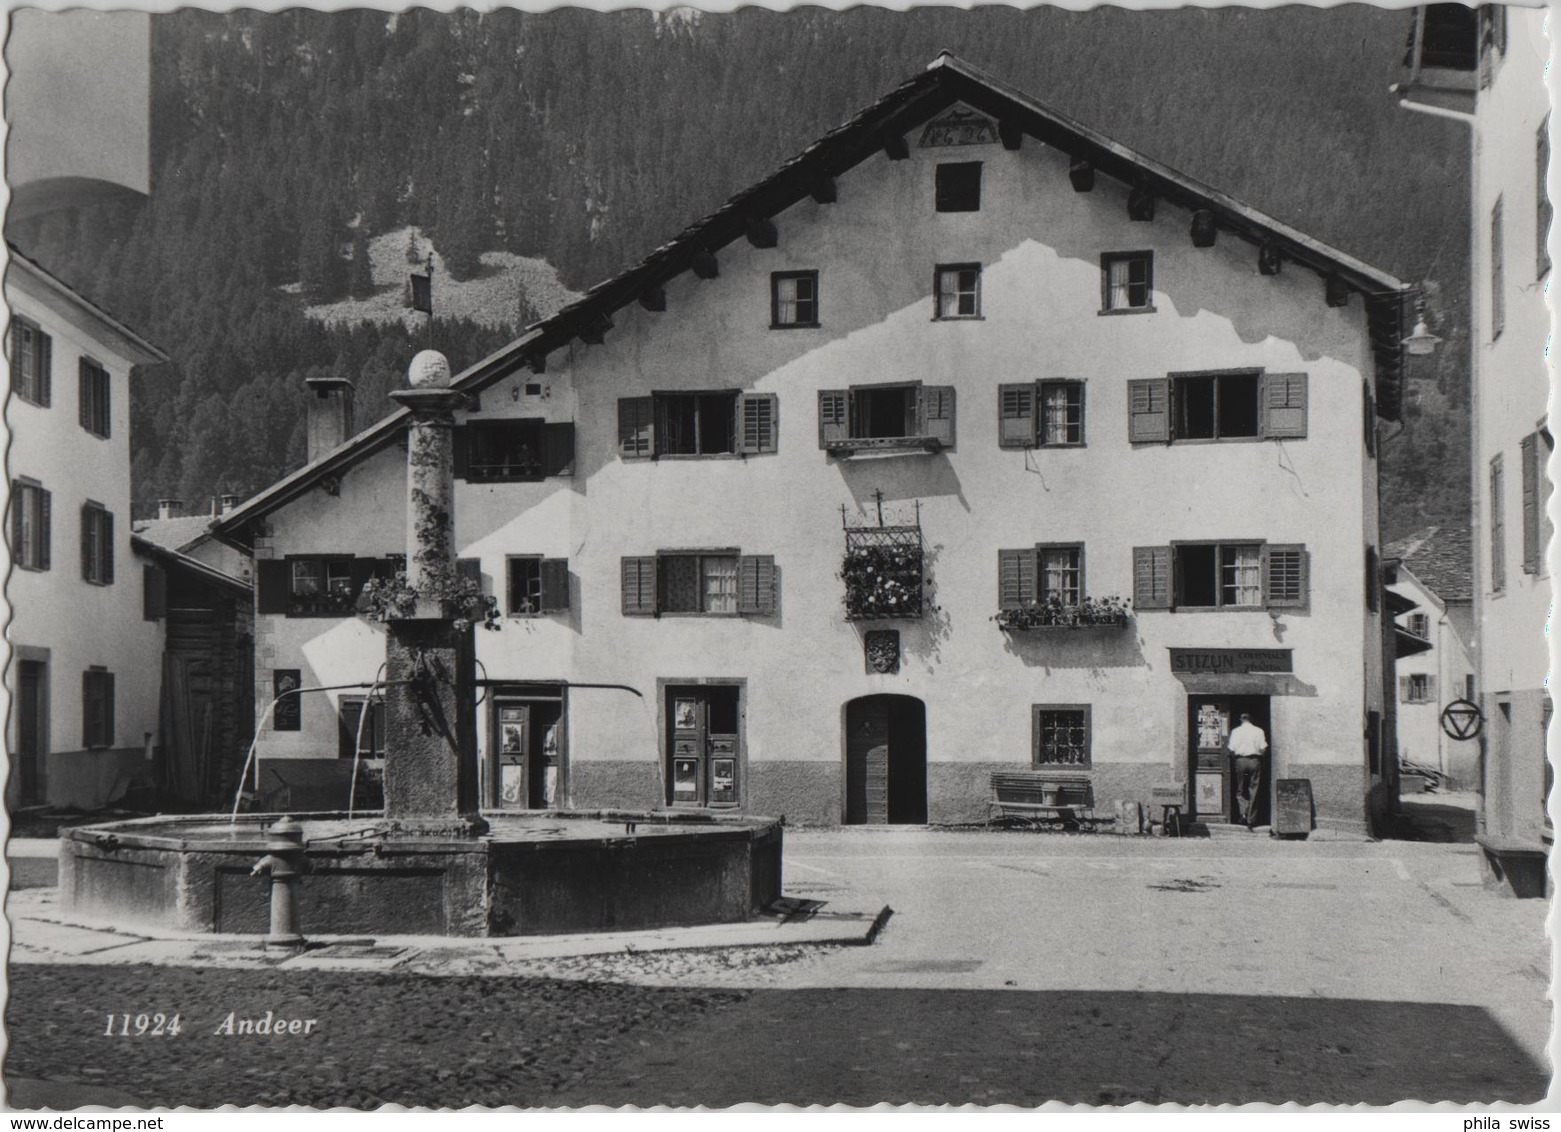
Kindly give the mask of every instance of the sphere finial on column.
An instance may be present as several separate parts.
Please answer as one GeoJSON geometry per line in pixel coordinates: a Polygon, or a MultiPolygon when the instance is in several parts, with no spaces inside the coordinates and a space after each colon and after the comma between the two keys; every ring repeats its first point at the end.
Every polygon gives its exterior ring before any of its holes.
{"type": "Polygon", "coordinates": [[[434,350],[424,350],[415,355],[409,366],[408,375],[409,384],[415,389],[437,389],[448,388],[451,382],[451,371],[448,361],[442,353],[434,350]]]}

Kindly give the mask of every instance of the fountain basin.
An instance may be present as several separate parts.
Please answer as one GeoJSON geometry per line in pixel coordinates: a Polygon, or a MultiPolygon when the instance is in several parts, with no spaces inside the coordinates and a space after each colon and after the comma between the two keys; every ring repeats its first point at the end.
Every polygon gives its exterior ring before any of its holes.
{"type": "MultiPolygon", "coordinates": [[[[309,871],[297,888],[300,927],[309,935],[422,934],[480,937],[615,931],[741,921],[753,918],[781,896],[781,826],[775,819],[678,812],[555,812],[489,816],[490,831],[478,837],[441,837],[401,832],[387,819],[328,814],[294,815],[303,827],[309,871]]],[[[63,830],[60,854],[60,902],[75,914],[136,926],[191,932],[265,934],[269,921],[269,882],[250,871],[268,851],[265,830],[283,815],[249,815],[232,822],[210,815],[152,817],[63,830]]]]}

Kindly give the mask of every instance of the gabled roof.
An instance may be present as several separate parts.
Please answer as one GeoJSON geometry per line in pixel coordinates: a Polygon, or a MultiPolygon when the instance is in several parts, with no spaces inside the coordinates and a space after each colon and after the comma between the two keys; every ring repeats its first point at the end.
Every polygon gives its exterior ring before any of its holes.
{"type": "Polygon", "coordinates": [[[1428,527],[1388,544],[1384,549],[1385,558],[1400,560],[1411,573],[1443,601],[1472,601],[1473,577],[1472,531],[1467,527],[1439,525],[1428,527]]]}
{"type": "MultiPolygon", "coordinates": [[[[1335,280],[1363,298],[1376,365],[1379,413],[1390,420],[1398,418],[1405,316],[1412,292],[1407,284],[1197,181],[1133,151],[945,52],[923,71],[856,114],[761,180],[690,226],[629,269],[602,282],[504,348],[456,376],[454,386],[473,394],[525,367],[539,371],[549,353],[582,337],[598,342],[616,311],[655,294],[661,287],[805,197],[832,189],[831,179],[903,139],[908,131],[958,102],[997,118],[1005,145],[1018,145],[1026,135],[1091,164],[1100,175],[1147,188],[1159,199],[1187,209],[1213,212],[1217,227],[1256,246],[1268,245],[1282,258],[1335,280]]],[[[213,532],[219,539],[247,546],[247,527],[328,476],[334,476],[389,443],[402,430],[406,409],[399,409],[325,456],[276,483],[225,516],[213,532]]]]}
{"type": "Polygon", "coordinates": [[[249,582],[231,576],[187,555],[160,545],[138,534],[132,534],[131,539],[132,550],[153,560],[168,568],[186,571],[203,581],[224,587],[237,594],[248,595],[253,592],[249,582]]]}
{"type": "Polygon", "coordinates": [[[153,543],[171,550],[184,552],[207,537],[216,518],[210,515],[191,515],[165,519],[142,520],[134,524],[134,533],[153,543]]]}
{"type": "Polygon", "coordinates": [[[90,329],[135,364],[154,364],[168,362],[168,356],[106,311],[54,276],[35,261],[22,254],[16,246],[6,242],[10,261],[6,279],[7,289],[13,284],[12,271],[18,279],[26,279],[41,287],[43,294],[64,301],[69,308],[86,317],[92,324],[90,329]]]}

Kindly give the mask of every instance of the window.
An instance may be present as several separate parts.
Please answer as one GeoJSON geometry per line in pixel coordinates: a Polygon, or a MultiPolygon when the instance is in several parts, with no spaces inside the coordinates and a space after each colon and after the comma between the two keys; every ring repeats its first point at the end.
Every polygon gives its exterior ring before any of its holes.
{"type": "Polygon", "coordinates": [[[939,163],[935,170],[935,190],[936,212],[965,212],[980,211],[982,162],[960,162],[956,163],[939,163]]]}
{"type": "Polygon", "coordinates": [[[455,477],[470,482],[522,482],[569,474],[572,469],[574,454],[574,425],[570,422],[549,423],[535,417],[470,423],[455,427],[453,439],[455,477]]]}
{"type": "Polygon", "coordinates": [[[980,317],[980,292],[981,266],[976,264],[937,265],[935,272],[935,320],[971,319],[980,317]]]}
{"type": "Polygon", "coordinates": [[[660,393],[644,397],[618,399],[619,449],[623,457],[700,456],[770,453],[777,451],[778,402],[776,395],[725,391],[696,393],[660,393]]]}
{"type": "Polygon", "coordinates": [[[1490,224],[1491,337],[1493,341],[1499,338],[1504,328],[1504,292],[1503,231],[1503,200],[1498,198],[1492,210],[1490,224]]]}
{"type": "Polygon", "coordinates": [[[1091,711],[1089,705],[1034,705],[1032,709],[1032,746],[1033,760],[1035,765],[1089,767],[1091,759],[1091,711]]]}
{"type": "Polygon", "coordinates": [[[569,606],[569,584],[567,559],[545,558],[538,556],[510,556],[507,560],[507,613],[516,616],[530,616],[568,610],[569,606]]]}
{"type": "Polygon", "coordinates": [[[1043,546],[1037,548],[1038,562],[1038,597],[1043,603],[1054,599],[1068,606],[1078,605],[1083,595],[1083,547],[1078,545],[1068,546],[1043,546]]]}
{"type": "Polygon", "coordinates": [[[818,271],[778,272],[771,274],[772,306],[772,328],[817,327],[819,323],[819,306],[818,271]]]}
{"type": "Polygon", "coordinates": [[[1428,673],[1411,673],[1400,677],[1400,701],[1406,703],[1426,703],[1435,701],[1435,676],[1428,673]]]}
{"type": "Polygon", "coordinates": [[[10,354],[12,391],[26,401],[45,407],[51,403],[52,367],[52,339],[31,321],[18,317],[12,319],[10,331],[10,354]]]}
{"type": "Polygon", "coordinates": [[[819,395],[819,447],[848,454],[856,450],[918,448],[934,451],[954,445],[955,392],[953,386],[928,386],[912,383],[852,387],[848,390],[820,390],[819,395]]]}
{"type": "Polygon", "coordinates": [[[113,747],[115,739],[115,691],[113,674],[101,666],[93,666],[83,672],[82,693],[82,719],[83,747],[88,749],[113,747]]]}
{"type": "Polygon", "coordinates": [[[1257,371],[1173,374],[1165,378],[1129,380],[1129,441],[1134,443],[1261,438],[1266,439],[1299,439],[1307,436],[1308,398],[1308,375],[1304,373],[1269,373],[1257,371]]]}
{"type": "Polygon", "coordinates": [[[338,723],[338,757],[345,758],[383,759],[386,753],[385,732],[385,702],[378,696],[368,700],[360,696],[344,696],[339,700],[338,723]],[[365,707],[369,710],[365,719],[365,707]]]}
{"type": "Polygon", "coordinates": [[[1153,273],[1153,253],[1148,251],[1108,253],[1101,257],[1102,273],[1102,312],[1152,311],[1153,273]]]}
{"type": "Polygon", "coordinates": [[[1461,3],[1438,3],[1425,6],[1422,14],[1417,17],[1411,55],[1405,59],[1406,65],[1462,71],[1473,71],[1477,68],[1480,43],[1478,14],[1474,9],[1461,3]]]}
{"type": "Polygon", "coordinates": [[[1084,382],[1071,380],[1045,380],[1034,383],[1006,384],[999,387],[999,445],[1005,447],[1051,447],[1082,446],[1084,442],[1084,382]]]}
{"type": "Polygon", "coordinates": [[[1303,546],[1251,542],[1179,543],[1168,546],[1134,548],[1134,608],[1140,610],[1188,608],[1201,609],[1305,609],[1309,603],[1309,557],[1303,546]]]}
{"type": "Polygon", "coordinates": [[[1544,556],[1552,531],[1548,518],[1548,501],[1552,486],[1546,474],[1546,465],[1553,447],[1553,440],[1548,430],[1543,428],[1522,438],[1520,449],[1523,537],[1523,573],[1542,575],[1545,571],[1544,556]]]}
{"type": "Polygon", "coordinates": [[[290,578],[288,615],[341,615],[353,612],[357,594],[366,578],[355,579],[354,558],[293,558],[288,560],[290,578]]]}
{"type": "Polygon", "coordinates": [[[79,360],[79,418],[82,428],[96,436],[109,438],[111,430],[110,374],[101,366],[85,358],[79,360]]]}
{"type": "Polygon", "coordinates": [[[34,480],[19,478],[12,481],[10,504],[10,551],[13,563],[19,568],[31,570],[49,570],[51,561],[51,494],[34,480]]]}
{"type": "Polygon", "coordinates": [[[1547,192],[1547,177],[1550,160],[1549,119],[1548,114],[1538,129],[1536,148],[1536,190],[1537,212],[1536,230],[1537,250],[1537,278],[1541,279],[1550,271],[1551,261],[1548,249],[1548,237],[1553,215],[1553,208],[1547,192]]]}
{"type": "Polygon", "coordinates": [[[1503,468],[1502,457],[1499,453],[1490,460],[1489,471],[1490,537],[1490,583],[1492,593],[1503,593],[1505,585],[1505,538],[1503,506],[1503,468]]]}
{"type": "Polygon", "coordinates": [[[92,584],[108,585],[114,582],[114,528],[113,515],[100,504],[89,500],[81,509],[81,538],[82,578],[92,584]]]}
{"type": "Polygon", "coordinates": [[[622,611],[625,616],[659,616],[663,614],[734,615],[770,615],[776,611],[778,585],[773,556],[745,556],[734,550],[662,552],[656,555],[622,558],[622,611]]]}
{"type": "Polygon", "coordinates": [[[1428,615],[1421,613],[1413,613],[1408,616],[1404,627],[1407,632],[1422,639],[1429,639],[1429,620],[1428,615]]]}

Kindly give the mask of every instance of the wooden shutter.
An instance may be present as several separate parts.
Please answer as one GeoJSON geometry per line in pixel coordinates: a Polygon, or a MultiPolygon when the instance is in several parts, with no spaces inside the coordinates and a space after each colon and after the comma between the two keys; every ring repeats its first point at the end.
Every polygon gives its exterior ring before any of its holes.
{"type": "Polygon", "coordinates": [[[80,543],[81,577],[85,580],[93,580],[95,571],[93,561],[94,523],[93,508],[84,504],[80,512],[80,543]]]}
{"type": "Polygon", "coordinates": [[[1015,609],[1035,602],[1037,597],[1037,551],[1032,547],[1020,549],[999,550],[999,574],[998,585],[1000,609],[1015,609]]]}
{"type": "Polygon", "coordinates": [[[1437,677],[1435,674],[1427,674],[1425,682],[1426,695],[1425,698],[1427,702],[1436,702],[1437,698],[1437,691],[1436,687],[1437,677]]]}
{"type": "Polygon", "coordinates": [[[568,560],[561,558],[543,558],[539,564],[540,584],[540,606],[543,613],[565,611],[570,608],[569,589],[568,560]]]}
{"type": "Polygon", "coordinates": [[[1260,381],[1261,413],[1261,432],[1265,438],[1304,438],[1307,434],[1307,415],[1308,375],[1304,373],[1264,373],[1260,381]]]}
{"type": "Polygon", "coordinates": [[[737,399],[737,450],[742,454],[777,452],[776,428],[778,413],[778,397],[774,394],[740,394],[737,399]]]}
{"type": "Polygon", "coordinates": [[[1264,545],[1261,556],[1262,582],[1265,605],[1271,608],[1284,608],[1303,609],[1309,607],[1309,556],[1304,547],[1297,545],[1264,545]]]}
{"type": "Polygon", "coordinates": [[[1538,433],[1531,433],[1520,441],[1522,536],[1522,572],[1530,574],[1538,574],[1542,550],[1540,539],[1541,515],[1539,501],[1539,465],[1537,459],[1538,433]]]}
{"type": "Polygon", "coordinates": [[[167,574],[160,566],[147,562],[143,567],[143,619],[151,621],[160,620],[166,615],[167,603],[167,574]]]}
{"type": "Polygon", "coordinates": [[[650,616],[656,614],[656,597],[657,589],[656,570],[657,564],[655,556],[626,556],[621,559],[622,579],[622,613],[626,616],[650,616]]]}
{"type": "Polygon", "coordinates": [[[654,399],[650,397],[631,397],[618,399],[618,420],[620,455],[624,457],[648,457],[654,455],[654,399]]]}
{"type": "Polygon", "coordinates": [[[102,580],[104,584],[113,584],[115,575],[115,550],[114,517],[111,512],[105,511],[101,513],[102,549],[102,580]]]}
{"type": "Polygon", "coordinates": [[[573,422],[551,422],[544,425],[544,442],[545,476],[566,476],[572,474],[575,454],[575,432],[573,422]]]}
{"type": "Polygon", "coordinates": [[[94,421],[93,400],[94,392],[90,366],[86,358],[78,358],[78,418],[80,426],[89,431],[94,431],[94,421]]]}
{"type": "Polygon", "coordinates": [[[955,442],[955,389],[951,386],[923,386],[918,389],[921,419],[919,432],[938,441],[943,448],[952,448],[955,442]]]}
{"type": "Polygon", "coordinates": [[[290,563],[284,559],[259,559],[255,562],[256,594],[256,613],[261,614],[286,614],[288,606],[291,586],[290,563]]]}
{"type": "Polygon", "coordinates": [[[738,588],[738,613],[743,614],[753,614],[766,615],[775,613],[775,568],[773,556],[766,555],[743,556],[739,559],[738,588]]]}
{"type": "Polygon", "coordinates": [[[41,503],[40,509],[39,552],[39,569],[48,570],[51,564],[52,527],[52,495],[49,491],[40,488],[41,503]]]}
{"type": "Polygon", "coordinates": [[[13,479],[10,484],[10,495],[9,504],[10,512],[9,549],[13,560],[24,560],[23,540],[25,501],[23,494],[25,487],[17,480],[13,479]]]}
{"type": "Polygon", "coordinates": [[[36,341],[35,357],[38,368],[37,392],[39,404],[47,408],[52,402],[52,337],[35,329],[36,341]]]}
{"type": "Polygon", "coordinates": [[[1129,443],[1165,442],[1170,440],[1169,378],[1130,380],[1128,384],[1129,414],[1129,443]]]}
{"type": "Polygon", "coordinates": [[[480,558],[457,558],[455,565],[457,579],[471,580],[481,587],[482,583],[481,562],[480,558]]]}
{"type": "Polygon", "coordinates": [[[368,580],[373,577],[378,566],[379,560],[372,558],[355,557],[350,562],[349,569],[350,600],[356,602],[368,580]]]}
{"type": "Polygon", "coordinates": [[[1034,383],[1000,384],[998,388],[999,440],[1000,447],[1035,447],[1037,442],[1036,401],[1036,387],[1034,383]]]}
{"type": "Polygon", "coordinates": [[[99,722],[101,715],[101,689],[94,671],[89,670],[82,672],[82,746],[89,749],[98,745],[99,722]]]}
{"type": "Polygon", "coordinates": [[[1368,546],[1365,552],[1365,601],[1367,610],[1374,613],[1378,611],[1381,602],[1382,582],[1382,572],[1377,548],[1368,546]]]}
{"type": "Polygon", "coordinates": [[[1173,595],[1172,584],[1172,548],[1168,546],[1134,547],[1134,610],[1171,608],[1173,595]]]}
{"type": "Polygon", "coordinates": [[[849,424],[850,393],[846,390],[819,390],[818,398],[819,446],[828,449],[832,443],[849,440],[849,424]]]}
{"type": "Polygon", "coordinates": [[[1370,387],[1369,381],[1362,380],[1364,440],[1368,457],[1375,457],[1377,448],[1377,420],[1375,406],[1370,387]]]}
{"type": "Polygon", "coordinates": [[[1410,689],[1411,679],[1408,675],[1403,675],[1398,678],[1399,686],[1399,698],[1400,702],[1412,702],[1410,689]]]}
{"type": "Polygon", "coordinates": [[[452,430],[452,458],[454,478],[461,480],[467,479],[469,474],[470,450],[470,427],[465,425],[456,425],[452,430]]]}

